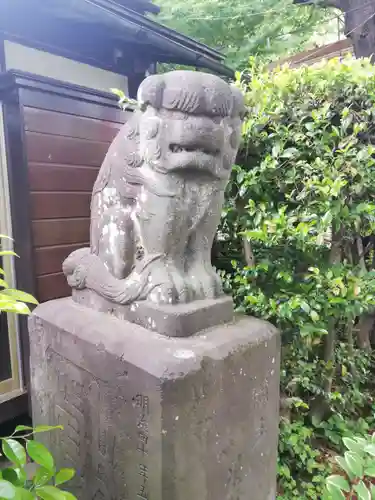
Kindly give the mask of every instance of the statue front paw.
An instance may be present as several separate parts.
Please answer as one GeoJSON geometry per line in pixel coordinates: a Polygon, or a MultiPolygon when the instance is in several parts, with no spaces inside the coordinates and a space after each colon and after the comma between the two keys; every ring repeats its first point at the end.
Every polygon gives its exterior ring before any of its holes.
{"type": "Polygon", "coordinates": [[[195,300],[204,299],[211,299],[219,297],[224,294],[221,280],[214,268],[210,265],[199,264],[193,267],[189,270],[188,277],[189,286],[191,294],[195,300]]]}
{"type": "Polygon", "coordinates": [[[177,291],[172,277],[164,262],[160,261],[154,263],[153,267],[148,277],[148,282],[150,290],[147,296],[147,300],[156,304],[174,304],[178,302],[178,291],[177,291]]]}

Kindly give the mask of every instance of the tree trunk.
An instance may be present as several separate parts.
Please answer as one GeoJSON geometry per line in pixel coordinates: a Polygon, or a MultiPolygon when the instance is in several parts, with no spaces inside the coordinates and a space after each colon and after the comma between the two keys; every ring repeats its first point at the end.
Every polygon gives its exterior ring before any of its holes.
{"type": "MultiPolygon", "coordinates": [[[[323,384],[323,388],[326,393],[331,392],[333,379],[335,355],[337,318],[331,317],[328,322],[328,333],[325,338],[324,349],[324,361],[331,366],[328,368],[328,372],[323,384]]],[[[342,259],[342,229],[336,230],[332,229],[332,237],[329,261],[332,266],[340,263],[342,259]]]]}
{"type": "Polygon", "coordinates": [[[357,339],[358,347],[362,349],[369,350],[371,349],[371,345],[370,338],[371,340],[371,335],[374,329],[375,318],[375,314],[366,314],[361,316],[356,327],[357,333],[357,339]]]}
{"type": "Polygon", "coordinates": [[[370,57],[373,63],[375,60],[375,0],[339,0],[338,5],[344,14],[345,24],[345,34],[351,41],[353,45],[355,56],[358,58],[370,57]]]}
{"type": "Polygon", "coordinates": [[[314,0],[294,0],[294,4],[311,5],[317,5],[320,7],[331,7],[336,8],[342,11],[344,15],[345,29],[345,35],[351,40],[354,50],[355,56],[358,58],[370,57],[372,62],[375,62],[375,0],[324,0],[320,1],[314,0]]]}
{"type": "Polygon", "coordinates": [[[254,267],[255,265],[255,260],[250,241],[245,237],[243,237],[243,246],[245,261],[247,266],[250,267],[254,267]]]}

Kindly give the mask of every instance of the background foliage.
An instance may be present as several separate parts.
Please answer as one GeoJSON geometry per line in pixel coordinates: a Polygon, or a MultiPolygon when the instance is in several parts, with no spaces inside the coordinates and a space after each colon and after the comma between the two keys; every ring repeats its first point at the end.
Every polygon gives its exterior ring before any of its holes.
{"type": "MultiPolygon", "coordinates": [[[[43,444],[33,439],[35,434],[47,432],[54,430],[62,430],[62,427],[38,426],[34,428],[22,425],[18,425],[10,437],[0,437],[0,456],[9,462],[8,467],[0,467],[0,500],[77,500],[75,496],[68,492],[61,489],[61,485],[71,480],[75,474],[75,470],[66,468],[57,470],[53,456],[43,444]],[[34,464],[33,470],[28,469],[29,464],[34,464]]],[[[0,313],[30,314],[30,310],[27,304],[38,304],[37,300],[29,294],[10,287],[7,283],[4,270],[0,266],[0,313]]],[[[0,248],[0,258],[18,257],[12,250],[0,248]]],[[[0,241],[12,241],[8,236],[0,235],[0,241]]]]}
{"type": "Polygon", "coordinates": [[[299,52],[312,37],[318,37],[320,33],[337,33],[337,23],[329,23],[335,16],[334,12],[323,9],[315,9],[293,5],[292,0],[257,0],[249,3],[244,0],[157,0],[162,9],[156,20],[163,23],[212,47],[222,50],[227,57],[227,63],[235,68],[242,69],[247,65],[250,54],[260,56],[264,59],[275,59],[284,57],[288,54],[299,52]]]}
{"type": "MultiPolygon", "coordinates": [[[[8,313],[29,314],[30,312],[29,308],[26,303],[38,304],[35,298],[28,294],[10,287],[7,281],[6,282],[5,272],[1,266],[1,259],[4,257],[17,256],[12,250],[4,249],[0,245],[0,312],[8,313]]],[[[9,241],[11,240],[8,236],[0,234],[0,243],[5,240],[9,241]]]]}
{"type": "Polygon", "coordinates": [[[54,458],[46,447],[41,443],[32,439],[35,434],[58,430],[63,430],[61,426],[52,427],[48,426],[41,426],[31,427],[20,425],[15,430],[11,436],[0,438],[2,455],[11,463],[8,467],[0,469],[0,500],[77,500],[75,496],[60,487],[75,477],[75,470],[68,468],[56,469],[54,458]],[[31,469],[27,467],[31,462],[35,466],[31,469]]]}
{"type": "Polygon", "coordinates": [[[347,59],[341,63],[337,59],[318,66],[291,70],[285,67],[271,73],[252,62],[249,68],[251,79],[244,73],[237,78],[245,93],[249,111],[243,129],[244,146],[227,192],[225,212],[214,253],[216,262],[240,310],[271,321],[282,330],[281,412],[282,416],[279,452],[279,498],[322,498],[324,478],[329,472],[334,453],[342,448],[342,437],[354,433],[364,434],[373,429],[374,359],[372,349],[375,296],[375,202],[375,149],[373,145],[375,108],[375,68],[366,60],[347,59]]]}

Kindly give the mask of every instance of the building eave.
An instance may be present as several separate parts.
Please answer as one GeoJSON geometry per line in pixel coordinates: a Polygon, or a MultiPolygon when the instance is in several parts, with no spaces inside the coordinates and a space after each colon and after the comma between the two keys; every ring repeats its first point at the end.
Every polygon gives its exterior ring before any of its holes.
{"type": "Polygon", "coordinates": [[[230,68],[223,64],[224,55],[218,51],[198,42],[193,39],[154,21],[126,7],[122,6],[111,0],[83,0],[83,1],[100,9],[104,15],[110,16],[123,26],[136,31],[135,35],[144,43],[148,42],[156,45],[167,54],[173,54],[173,59],[177,59],[180,64],[185,64],[208,69],[212,71],[226,76],[230,78],[234,77],[234,71],[230,68]]]}

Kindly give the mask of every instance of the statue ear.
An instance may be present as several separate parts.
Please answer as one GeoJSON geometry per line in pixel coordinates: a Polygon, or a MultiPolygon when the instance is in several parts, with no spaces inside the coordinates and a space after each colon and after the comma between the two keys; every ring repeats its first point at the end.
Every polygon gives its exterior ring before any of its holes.
{"type": "Polygon", "coordinates": [[[240,117],[241,121],[244,118],[245,112],[244,96],[240,89],[233,85],[231,85],[232,97],[232,109],[230,114],[232,118],[236,117],[240,117]]]}
{"type": "Polygon", "coordinates": [[[165,87],[165,83],[163,75],[152,75],[145,79],[141,84],[138,90],[137,97],[140,107],[142,111],[146,109],[148,105],[150,105],[155,108],[159,110],[162,106],[163,100],[163,92],[165,87]]]}

